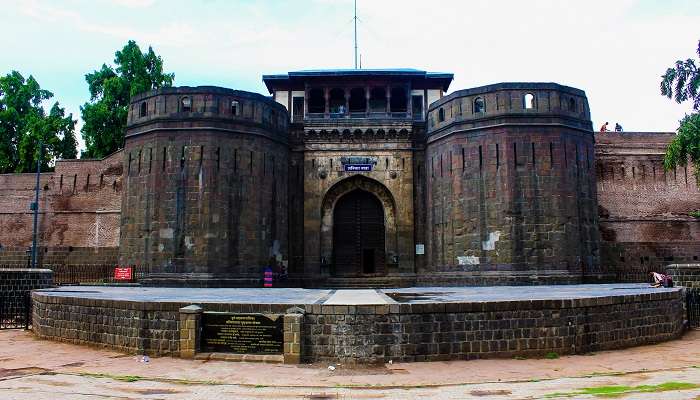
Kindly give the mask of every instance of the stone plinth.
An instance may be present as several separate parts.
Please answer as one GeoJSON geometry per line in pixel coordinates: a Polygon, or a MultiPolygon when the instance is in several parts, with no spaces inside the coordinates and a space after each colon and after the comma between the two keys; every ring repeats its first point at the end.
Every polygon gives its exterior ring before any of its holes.
{"type": "Polygon", "coordinates": [[[379,363],[390,361],[427,361],[521,356],[536,357],[550,353],[575,354],[655,343],[680,337],[684,328],[683,288],[652,288],[647,284],[616,284],[612,285],[572,285],[529,287],[491,287],[473,288],[443,287],[372,290],[240,289],[197,289],[102,287],[75,287],[33,292],[34,332],[41,338],[107,347],[130,353],[233,360],[295,363],[306,362],[379,363]],[[284,316],[283,353],[275,355],[246,355],[226,353],[197,353],[201,316],[203,311],[243,314],[276,314],[284,316]]]}

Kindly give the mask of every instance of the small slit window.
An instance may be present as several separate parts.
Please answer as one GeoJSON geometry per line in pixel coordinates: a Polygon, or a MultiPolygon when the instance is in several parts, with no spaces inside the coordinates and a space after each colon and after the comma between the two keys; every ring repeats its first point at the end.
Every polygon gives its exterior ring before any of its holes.
{"type": "Polygon", "coordinates": [[[181,110],[184,112],[191,112],[192,108],[192,103],[190,98],[188,97],[183,97],[181,100],[181,110]]]}
{"type": "Polygon", "coordinates": [[[473,109],[475,114],[478,113],[484,113],[485,111],[485,102],[483,98],[479,97],[477,97],[474,101],[474,107],[473,109]]]}
{"type": "Polygon", "coordinates": [[[147,104],[145,101],[140,104],[139,115],[141,117],[145,117],[147,114],[147,104]]]}
{"type": "Polygon", "coordinates": [[[445,113],[443,108],[440,108],[438,112],[438,118],[439,122],[443,122],[445,119],[445,113]]]}
{"type": "Polygon", "coordinates": [[[523,98],[523,105],[524,109],[533,109],[534,107],[534,103],[535,99],[534,95],[530,93],[526,93],[523,98]]]}
{"type": "Polygon", "coordinates": [[[569,97],[568,104],[569,111],[574,112],[576,111],[576,103],[575,99],[569,97]]]}
{"type": "Polygon", "coordinates": [[[231,113],[233,116],[237,116],[240,108],[239,103],[237,100],[232,100],[230,104],[230,107],[231,113]]]}

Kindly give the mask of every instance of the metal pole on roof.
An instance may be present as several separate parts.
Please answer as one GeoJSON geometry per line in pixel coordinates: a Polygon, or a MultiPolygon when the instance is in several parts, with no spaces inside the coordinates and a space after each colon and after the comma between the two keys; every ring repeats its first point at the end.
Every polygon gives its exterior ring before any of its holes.
{"type": "Polygon", "coordinates": [[[358,69],[358,56],[357,35],[357,0],[355,0],[354,3],[354,56],[354,63],[355,69],[358,69]]]}

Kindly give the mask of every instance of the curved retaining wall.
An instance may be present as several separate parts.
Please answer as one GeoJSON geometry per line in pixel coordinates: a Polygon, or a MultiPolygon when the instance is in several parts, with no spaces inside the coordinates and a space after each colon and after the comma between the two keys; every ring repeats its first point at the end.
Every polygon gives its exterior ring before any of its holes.
{"type": "Polygon", "coordinates": [[[288,225],[287,184],[289,150],[287,140],[287,112],[283,106],[259,94],[214,87],[181,87],[160,89],[134,96],[129,111],[124,153],[124,186],[121,218],[120,263],[124,265],[142,265],[151,267],[151,280],[172,285],[187,285],[242,286],[258,283],[261,269],[272,261],[286,262],[288,225]]]}
{"type": "Polygon", "coordinates": [[[666,267],[666,274],[670,274],[676,286],[681,286],[692,289],[700,289],[700,264],[671,264],[666,267]]]}
{"type": "MultiPolygon", "coordinates": [[[[306,362],[335,361],[350,363],[372,363],[389,361],[422,361],[544,355],[549,352],[568,354],[615,349],[663,341],[679,337],[684,329],[683,297],[680,288],[638,294],[559,300],[528,300],[473,302],[436,302],[405,304],[361,305],[199,303],[203,310],[243,313],[284,313],[291,307],[297,306],[304,309],[300,330],[301,360],[306,362]]],[[[34,303],[33,329],[38,337],[80,344],[103,346],[131,353],[137,352],[155,355],[181,355],[183,319],[178,310],[190,304],[185,302],[161,302],[94,299],[35,291],[32,295],[34,303]]]]}
{"type": "Polygon", "coordinates": [[[454,274],[454,284],[471,284],[475,276],[491,284],[536,283],[577,283],[588,277],[601,276],[600,261],[593,131],[585,93],[581,90],[552,83],[503,83],[454,92],[431,105],[428,114],[428,129],[426,153],[427,195],[426,251],[427,263],[439,273],[454,274]]]}

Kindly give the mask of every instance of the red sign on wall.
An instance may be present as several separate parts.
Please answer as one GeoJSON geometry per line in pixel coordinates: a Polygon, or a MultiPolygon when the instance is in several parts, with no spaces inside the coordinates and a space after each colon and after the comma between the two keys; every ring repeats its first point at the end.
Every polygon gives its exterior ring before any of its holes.
{"type": "Polygon", "coordinates": [[[119,268],[121,267],[116,267],[114,271],[114,279],[117,280],[132,280],[132,269],[131,267],[127,267],[119,268]]]}

